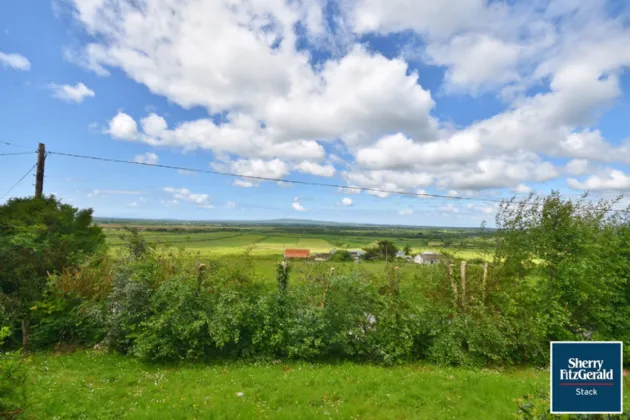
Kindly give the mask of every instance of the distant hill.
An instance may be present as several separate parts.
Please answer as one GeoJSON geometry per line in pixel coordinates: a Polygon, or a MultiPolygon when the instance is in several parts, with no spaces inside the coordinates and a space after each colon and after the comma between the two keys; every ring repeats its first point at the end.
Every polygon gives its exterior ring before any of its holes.
{"type": "MultiPolygon", "coordinates": [[[[325,221],[321,221],[305,219],[284,219],[262,220],[193,220],[171,219],[154,219],[132,218],[94,217],[95,221],[101,223],[132,224],[136,224],[193,225],[216,225],[233,226],[237,225],[260,226],[308,226],[331,227],[361,227],[384,228],[409,228],[413,229],[424,228],[433,228],[475,230],[480,229],[477,227],[456,227],[418,225],[401,225],[379,224],[356,223],[325,221]]],[[[488,230],[495,230],[492,228],[485,228],[488,230]]]]}

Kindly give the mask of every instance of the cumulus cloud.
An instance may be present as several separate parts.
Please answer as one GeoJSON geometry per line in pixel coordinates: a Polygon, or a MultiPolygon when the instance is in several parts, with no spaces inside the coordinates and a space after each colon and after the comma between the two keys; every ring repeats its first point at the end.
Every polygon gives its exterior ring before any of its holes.
{"type": "Polygon", "coordinates": [[[351,198],[348,198],[346,197],[342,199],[342,205],[345,206],[352,206],[353,204],[353,202],[351,198]]]}
{"type": "Polygon", "coordinates": [[[61,100],[70,102],[81,103],[86,97],[95,97],[95,92],[87,87],[84,83],[78,82],[75,86],[64,84],[65,85],[51,84],[49,86],[53,93],[53,96],[61,100]]]}
{"type": "Polygon", "coordinates": [[[7,53],[0,51],[0,62],[4,68],[10,68],[16,70],[27,71],[31,69],[31,64],[29,60],[25,57],[19,54],[11,53],[7,53]]]}
{"type": "Polygon", "coordinates": [[[306,211],[306,209],[300,202],[299,197],[295,197],[293,200],[292,204],[292,208],[297,211],[306,211]]]}
{"type": "Polygon", "coordinates": [[[111,136],[117,139],[126,140],[133,140],[137,135],[137,124],[133,118],[126,114],[122,112],[118,112],[109,122],[109,127],[107,131],[111,136]]]}
{"type": "Polygon", "coordinates": [[[181,188],[165,187],[163,191],[172,195],[173,199],[170,204],[176,204],[180,202],[186,202],[194,204],[198,207],[205,208],[213,208],[213,206],[210,202],[210,198],[208,194],[193,193],[189,190],[185,188],[181,188]]]}
{"type": "Polygon", "coordinates": [[[108,131],[114,138],[139,141],[155,147],[178,147],[185,151],[190,151],[198,149],[208,150],[218,154],[228,153],[250,158],[277,158],[300,161],[321,161],[325,155],[324,149],[317,141],[300,139],[283,141],[275,141],[269,128],[264,128],[257,120],[250,116],[241,114],[230,115],[224,123],[217,125],[211,118],[195,120],[182,123],[170,130],[164,118],[153,113],[141,120],[142,132],[138,134],[138,125],[135,120],[125,113],[119,112],[110,122],[110,127],[108,131]]]}
{"type": "MultiPolygon", "coordinates": [[[[599,116],[624,94],[620,76],[630,64],[630,29],[622,18],[612,17],[603,2],[489,2],[470,0],[443,2],[396,0],[355,0],[340,3],[332,16],[326,2],[253,2],[149,0],[141,4],[132,0],[108,1],[71,0],[75,18],[92,37],[75,54],[76,60],[100,74],[117,68],[137,82],[183,108],[202,107],[208,116],[169,123],[155,111],[137,121],[121,111],[110,120],[107,131],[114,139],[139,141],[154,147],[209,151],[229,172],[283,178],[295,171],[325,177],[339,176],[348,185],[383,191],[371,191],[372,196],[387,197],[392,193],[427,189],[469,191],[500,189],[523,193],[528,183],[549,181],[568,174],[575,177],[591,175],[595,186],[612,174],[592,175],[598,164],[630,164],[630,144],[611,143],[596,126],[599,116]],[[439,120],[434,112],[436,89],[450,95],[491,93],[506,103],[503,110],[483,117],[462,126],[439,120]],[[383,52],[360,45],[360,38],[367,34],[386,36],[404,32],[407,46],[392,42],[392,51],[383,52]],[[444,68],[444,85],[429,90],[412,62],[418,59],[444,68]],[[305,45],[329,50],[330,54],[314,61],[305,45]]],[[[245,178],[235,180],[235,185],[252,188],[260,182],[245,178]]],[[[570,181],[574,186],[589,183],[589,179],[570,181]]],[[[342,189],[345,195],[359,191],[342,189]]]]}
{"type": "Polygon", "coordinates": [[[232,201],[228,201],[225,206],[228,208],[232,209],[236,208],[237,204],[236,203],[232,201]]]}
{"type": "Polygon", "coordinates": [[[532,188],[528,186],[523,184],[520,184],[511,190],[515,193],[522,194],[529,194],[531,191],[532,193],[532,188]]]}
{"type": "Polygon", "coordinates": [[[619,170],[613,169],[608,169],[599,174],[592,175],[582,182],[574,178],[569,178],[567,181],[568,186],[573,189],[580,190],[605,191],[630,191],[630,176],[619,170]]]}
{"type": "Polygon", "coordinates": [[[584,175],[590,171],[590,162],[586,159],[573,159],[566,164],[566,171],[570,174],[575,176],[579,176],[584,175]]]}
{"type": "Polygon", "coordinates": [[[119,190],[99,189],[95,189],[90,192],[91,196],[116,195],[141,195],[145,193],[143,191],[135,190],[119,190]]]}
{"type": "Polygon", "coordinates": [[[408,216],[414,214],[414,210],[412,209],[407,208],[399,211],[398,214],[402,216],[408,216]]]}
{"type": "Polygon", "coordinates": [[[276,179],[285,177],[289,172],[289,166],[284,162],[277,158],[272,160],[252,159],[240,159],[232,161],[214,162],[210,165],[217,171],[227,172],[244,176],[244,178],[235,180],[232,185],[247,188],[258,186],[263,180],[258,178],[263,178],[276,179]]]}
{"type": "Polygon", "coordinates": [[[323,165],[306,161],[304,161],[294,167],[297,171],[314,175],[324,177],[334,177],[336,169],[331,164],[323,165]]]}
{"type": "Polygon", "coordinates": [[[134,156],[134,162],[153,165],[157,164],[159,159],[157,155],[158,154],[156,154],[152,152],[146,152],[146,153],[134,156]]]}
{"type": "Polygon", "coordinates": [[[257,187],[259,185],[250,181],[241,179],[238,179],[234,181],[233,182],[232,186],[233,185],[238,187],[247,188],[257,187]]]}

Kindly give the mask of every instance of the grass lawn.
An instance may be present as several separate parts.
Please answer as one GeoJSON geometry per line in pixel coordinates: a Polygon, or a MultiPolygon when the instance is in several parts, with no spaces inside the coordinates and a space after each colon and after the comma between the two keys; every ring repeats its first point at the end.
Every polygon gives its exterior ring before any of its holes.
{"type": "Polygon", "coordinates": [[[360,364],[262,363],[224,362],[208,365],[158,366],[141,364],[133,359],[115,355],[102,355],[92,352],[79,352],[71,354],[34,354],[29,360],[29,403],[27,417],[39,419],[68,418],[110,419],[129,418],[168,419],[472,419],[480,418],[497,419],[511,418],[517,409],[515,398],[548,386],[548,371],[530,369],[512,370],[503,372],[439,367],[417,364],[389,368],[360,364]]]}

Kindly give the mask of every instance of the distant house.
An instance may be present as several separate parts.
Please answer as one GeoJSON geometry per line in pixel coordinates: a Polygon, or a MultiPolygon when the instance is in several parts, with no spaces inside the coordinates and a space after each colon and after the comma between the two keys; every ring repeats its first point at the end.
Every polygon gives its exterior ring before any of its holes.
{"type": "Polygon", "coordinates": [[[424,252],[426,253],[419,254],[414,257],[413,261],[417,264],[436,264],[440,262],[441,256],[441,255],[431,252],[424,252]]]}
{"type": "Polygon", "coordinates": [[[306,249],[285,249],[284,256],[285,259],[308,259],[310,256],[310,250],[306,249]]]}
{"type": "Polygon", "coordinates": [[[362,257],[366,254],[366,252],[362,250],[348,250],[349,254],[353,257],[353,259],[357,260],[362,257]]]}
{"type": "Polygon", "coordinates": [[[400,250],[396,252],[396,257],[399,258],[403,258],[405,257],[405,253],[401,250],[400,250]]]}

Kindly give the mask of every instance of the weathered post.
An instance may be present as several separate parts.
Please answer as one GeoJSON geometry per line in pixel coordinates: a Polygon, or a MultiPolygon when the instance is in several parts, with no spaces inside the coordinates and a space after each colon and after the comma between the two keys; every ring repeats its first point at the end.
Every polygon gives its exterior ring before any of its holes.
{"type": "Polygon", "coordinates": [[[466,261],[462,261],[461,264],[460,269],[461,291],[461,301],[462,307],[464,307],[465,309],[466,301],[466,268],[467,264],[466,261]]]}
{"type": "Polygon", "coordinates": [[[483,275],[482,284],[482,299],[485,303],[486,284],[487,282],[488,272],[488,263],[484,263],[483,275]]]}
{"type": "Polygon", "coordinates": [[[449,273],[449,277],[453,292],[455,305],[457,303],[458,297],[457,287],[456,284],[454,280],[454,270],[453,268],[454,266],[451,262],[448,267],[449,273]]]}
{"type": "Polygon", "coordinates": [[[45,157],[46,153],[45,150],[45,146],[43,143],[39,143],[37,161],[36,181],[35,188],[35,198],[41,198],[43,191],[44,174],[45,166],[45,157]]]}

